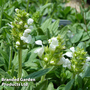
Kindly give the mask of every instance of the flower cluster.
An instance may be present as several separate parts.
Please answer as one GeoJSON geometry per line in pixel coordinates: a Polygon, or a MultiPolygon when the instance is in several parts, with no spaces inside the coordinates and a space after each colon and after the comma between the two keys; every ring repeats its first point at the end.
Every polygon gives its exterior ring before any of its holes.
{"type": "Polygon", "coordinates": [[[44,62],[47,66],[53,65],[57,65],[58,62],[62,56],[63,52],[63,50],[65,47],[63,43],[63,41],[60,35],[56,36],[58,37],[52,37],[52,38],[48,40],[49,44],[49,46],[44,47],[41,40],[39,40],[35,42],[37,45],[41,45],[42,47],[39,48],[34,51],[34,52],[38,54],[38,55],[44,62]]]}
{"type": "Polygon", "coordinates": [[[31,18],[29,18],[29,14],[23,10],[20,10],[16,8],[15,11],[16,11],[16,15],[14,19],[14,21],[9,24],[8,25],[12,28],[11,32],[14,40],[15,42],[15,46],[18,48],[24,48],[28,45],[26,44],[30,44],[32,39],[32,36],[30,34],[32,30],[33,26],[32,27],[33,19],[31,18]]]}
{"type": "Polygon", "coordinates": [[[70,58],[72,60],[69,60],[70,64],[70,68],[68,68],[72,70],[71,71],[75,73],[76,74],[77,74],[83,71],[84,67],[89,64],[86,62],[90,61],[90,57],[88,57],[86,56],[86,52],[84,52],[84,50],[77,47],[76,51],[74,47],[71,47],[69,52],[67,52],[64,54],[62,55],[65,56],[66,56],[70,58]]]}

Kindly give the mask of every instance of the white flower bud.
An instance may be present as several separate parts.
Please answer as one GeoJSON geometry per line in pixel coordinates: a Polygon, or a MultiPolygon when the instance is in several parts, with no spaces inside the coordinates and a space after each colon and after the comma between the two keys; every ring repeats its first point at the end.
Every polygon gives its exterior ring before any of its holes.
{"type": "Polygon", "coordinates": [[[16,45],[20,45],[20,42],[18,41],[17,40],[16,45]]]}
{"type": "Polygon", "coordinates": [[[40,45],[42,45],[42,41],[41,40],[37,40],[36,42],[35,40],[35,44],[40,45]]]}
{"type": "Polygon", "coordinates": [[[33,23],[33,19],[31,18],[30,17],[27,21],[28,26],[29,25],[33,23]]]}
{"type": "Polygon", "coordinates": [[[16,12],[20,9],[16,8],[15,11],[16,12]]]}

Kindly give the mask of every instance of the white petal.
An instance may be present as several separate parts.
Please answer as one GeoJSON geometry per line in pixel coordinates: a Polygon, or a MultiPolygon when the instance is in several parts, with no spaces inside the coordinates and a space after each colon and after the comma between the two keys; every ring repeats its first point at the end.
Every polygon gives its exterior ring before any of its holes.
{"type": "Polygon", "coordinates": [[[49,50],[55,51],[56,47],[55,45],[50,44],[49,48],[51,49],[49,50]]]}
{"type": "Polygon", "coordinates": [[[65,58],[63,56],[57,64],[58,65],[64,64],[65,60],[65,58]]]}
{"type": "Polygon", "coordinates": [[[27,29],[23,32],[26,33],[30,33],[31,31],[31,29],[27,29]]]}
{"type": "Polygon", "coordinates": [[[28,28],[28,25],[24,25],[24,28],[28,28]]]}
{"type": "Polygon", "coordinates": [[[90,61],[90,57],[85,57],[87,58],[86,61],[86,62],[90,61]]]}
{"type": "Polygon", "coordinates": [[[19,22],[20,26],[23,22],[21,21],[19,22]]]}
{"type": "Polygon", "coordinates": [[[18,41],[17,40],[16,45],[20,45],[20,42],[18,41]]]}
{"type": "Polygon", "coordinates": [[[31,18],[30,17],[27,21],[28,26],[29,25],[33,23],[33,19],[31,18]]]}
{"type": "Polygon", "coordinates": [[[44,47],[42,47],[37,49],[33,52],[36,53],[38,53],[38,56],[41,58],[44,52],[44,47]]]}
{"type": "Polygon", "coordinates": [[[50,61],[51,64],[54,64],[54,61],[50,61]]]}
{"type": "Polygon", "coordinates": [[[73,47],[72,47],[69,49],[73,52],[75,52],[75,48],[73,47]]]}
{"type": "Polygon", "coordinates": [[[73,56],[72,52],[67,52],[64,54],[62,54],[68,56],[69,57],[73,57],[73,56]]]}
{"type": "Polygon", "coordinates": [[[16,12],[20,9],[16,8],[15,11],[16,12]]]}
{"type": "Polygon", "coordinates": [[[31,35],[28,35],[28,38],[27,36],[25,42],[28,43],[30,43],[32,39],[31,35]]]}
{"type": "Polygon", "coordinates": [[[25,40],[25,37],[23,36],[20,37],[21,40],[25,40]]]}
{"type": "Polygon", "coordinates": [[[34,42],[38,45],[42,45],[42,41],[40,40],[38,40],[34,42]]]}

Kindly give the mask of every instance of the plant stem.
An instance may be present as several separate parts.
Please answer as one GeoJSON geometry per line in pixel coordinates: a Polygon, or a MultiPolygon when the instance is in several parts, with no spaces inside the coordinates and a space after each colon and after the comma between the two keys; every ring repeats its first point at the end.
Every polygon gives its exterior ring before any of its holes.
{"type": "Polygon", "coordinates": [[[13,50],[11,45],[10,47],[10,53],[9,64],[9,69],[8,67],[9,71],[11,67],[12,56],[13,50]]]}
{"type": "Polygon", "coordinates": [[[29,0],[27,2],[27,6],[26,10],[28,13],[29,5],[29,0]]]}
{"type": "Polygon", "coordinates": [[[19,68],[18,73],[18,77],[20,80],[22,73],[22,49],[19,49],[18,52],[18,56],[19,68]]]}

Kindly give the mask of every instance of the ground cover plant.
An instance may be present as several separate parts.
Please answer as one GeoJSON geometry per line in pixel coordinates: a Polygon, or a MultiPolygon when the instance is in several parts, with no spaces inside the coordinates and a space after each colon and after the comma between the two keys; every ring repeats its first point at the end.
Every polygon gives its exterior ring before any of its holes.
{"type": "Polygon", "coordinates": [[[80,8],[81,12],[78,12],[74,9],[70,7],[65,7],[64,4],[69,1],[65,0],[66,1],[59,0],[1,0],[0,3],[0,90],[90,90],[90,37],[90,14],[89,7],[85,9],[84,5],[86,4],[86,0],[82,0],[82,5],[80,8]],[[64,20],[64,23],[59,21],[61,21],[64,20]],[[69,20],[68,22],[66,21],[69,20]]]}

